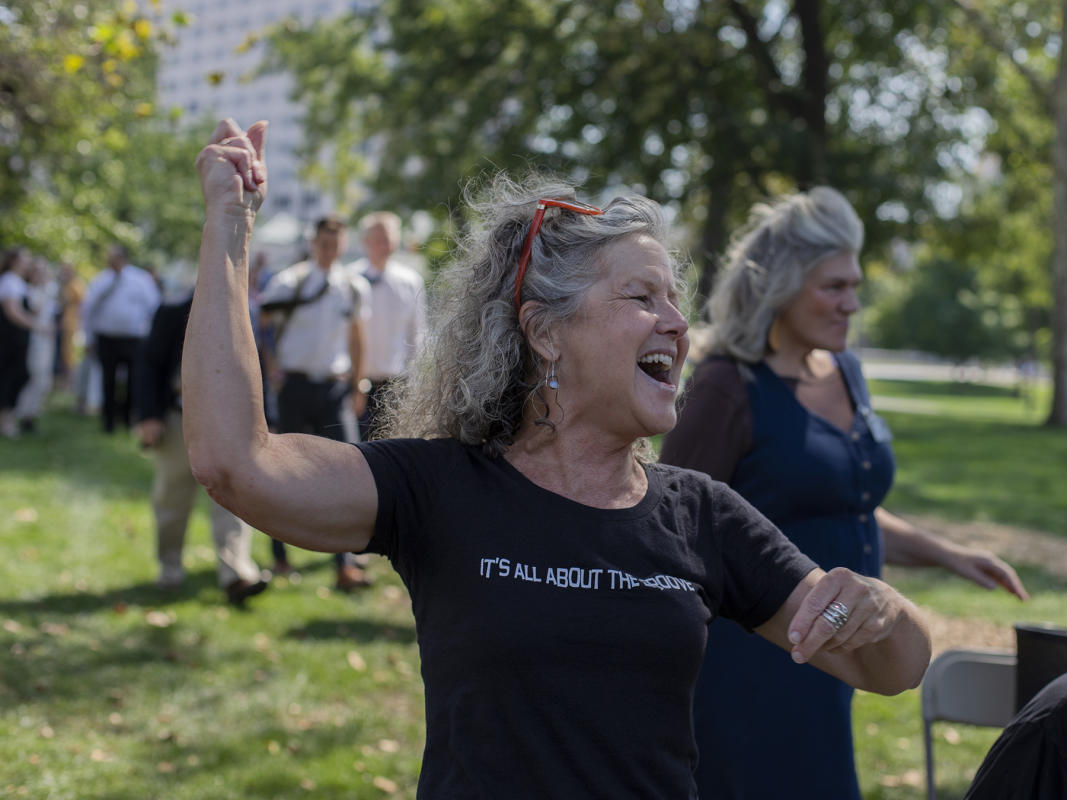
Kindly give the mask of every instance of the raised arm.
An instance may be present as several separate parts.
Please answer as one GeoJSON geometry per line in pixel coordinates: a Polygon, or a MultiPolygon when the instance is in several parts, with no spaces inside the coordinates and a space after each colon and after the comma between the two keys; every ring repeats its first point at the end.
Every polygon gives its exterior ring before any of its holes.
{"type": "Polygon", "coordinates": [[[882,581],[861,576],[843,568],[835,568],[828,573],[816,568],[800,582],[777,613],[756,631],[764,637],[790,651],[798,663],[808,662],[857,688],[889,695],[917,687],[930,660],[931,646],[929,635],[918,609],[898,592],[882,581]],[[826,611],[831,603],[841,604],[836,610],[826,611]]]}
{"type": "Polygon", "coordinates": [[[255,214],[266,195],[266,169],[263,157],[266,122],[257,122],[244,132],[231,119],[221,122],[196,161],[206,205],[198,278],[185,341],[182,371],[184,433],[193,473],[215,500],[260,530],[299,547],[329,552],[364,549],[372,533],[377,509],[377,494],[370,470],[357,448],[318,437],[269,434],[264,417],[260,373],[248,306],[248,252],[255,214]]]}

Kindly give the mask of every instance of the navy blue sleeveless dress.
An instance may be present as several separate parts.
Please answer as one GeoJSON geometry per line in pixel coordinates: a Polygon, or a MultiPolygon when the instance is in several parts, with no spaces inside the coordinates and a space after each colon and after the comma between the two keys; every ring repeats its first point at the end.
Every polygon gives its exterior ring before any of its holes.
{"type": "MultiPolygon", "coordinates": [[[[850,687],[809,665],[795,665],[787,652],[729,620],[719,619],[710,625],[706,655],[695,695],[694,720],[699,753],[697,780],[701,799],[714,800],[785,798],[792,800],[861,800],[853,759],[850,687]]],[[[890,488],[895,464],[884,423],[870,411],[870,401],[858,360],[850,352],[835,356],[856,412],[851,430],[845,431],[802,407],[790,386],[763,363],[753,366],[754,381],[747,383],[752,423],[752,448],[742,457],[729,484],[772,521],[805,553],[826,571],[839,565],[868,576],[879,576],[882,562],[882,541],[873,513],[890,488]]]]}

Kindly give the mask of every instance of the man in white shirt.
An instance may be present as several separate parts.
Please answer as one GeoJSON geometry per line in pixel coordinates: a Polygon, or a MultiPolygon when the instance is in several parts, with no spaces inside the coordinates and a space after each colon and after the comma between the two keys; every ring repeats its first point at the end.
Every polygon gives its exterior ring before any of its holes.
{"type": "MultiPolygon", "coordinates": [[[[308,433],[344,442],[343,404],[350,401],[356,417],[362,412],[365,399],[358,387],[364,372],[364,317],[370,312],[364,301],[370,289],[362,278],[350,274],[337,259],[346,246],[345,224],[333,216],[319,219],[311,246],[311,258],[282,270],[271,278],[260,297],[260,314],[269,317],[273,332],[273,346],[264,349],[264,362],[268,378],[277,393],[278,429],[284,433],[308,433]]],[[[349,553],[337,554],[337,589],[348,590],[366,584],[366,578],[349,553]]],[[[273,540],[276,573],[285,574],[292,571],[283,543],[273,540]]]]}
{"type": "Polygon", "coordinates": [[[105,433],[113,433],[117,416],[126,427],[130,427],[131,392],[138,349],[149,330],[153,316],[161,300],[159,288],[149,272],[127,263],[128,254],[124,246],[114,243],[108,250],[108,269],[101,271],[89,283],[83,303],[83,324],[87,346],[87,355],[94,356],[100,363],[103,381],[102,423],[105,433]],[[125,386],[120,387],[116,377],[123,366],[127,372],[125,386]]]}
{"type": "Polygon", "coordinates": [[[360,228],[365,256],[349,266],[350,271],[364,277],[370,286],[371,315],[367,323],[365,376],[366,410],[360,418],[360,439],[367,440],[378,434],[383,394],[390,382],[406,370],[422,341],[426,327],[426,297],[424,281],[420,273],[393,257],[400,243],[401,219],[393,212],[375,212],[361,219],[360,228]]]}

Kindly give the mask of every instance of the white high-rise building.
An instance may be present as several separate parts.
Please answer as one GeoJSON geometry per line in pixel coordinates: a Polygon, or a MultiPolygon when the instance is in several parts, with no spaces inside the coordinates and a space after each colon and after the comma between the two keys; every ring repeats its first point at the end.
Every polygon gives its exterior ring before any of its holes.
{"type": "Polygon", "coordinates": [[[291,17],[305,24],[318,20],[336,18],[355,7],[364,7],[375,0],[234,0],[165,0],[155,3],[140,3],[146,14],[174,31],[176,44],[162,47],[157,83],[157,101],[161,109],[180,108],[188,121],[233,117],[242,127],[262,118],[270,121],[268,138],[269,194],[261,214],[264,218],[291,219],[302,226],[333,209],[332,200],[301,180],[298,152],[303,143],[302,107],[290,98],[294,82],[289,74],[273,73],[249,79],[259,65],[266,45],[261,41],[246,47],[248,41],[272,24],[291,17]],[[168,22],[176,11],[188,16],[188,25],[171,27],[168,22]]]}

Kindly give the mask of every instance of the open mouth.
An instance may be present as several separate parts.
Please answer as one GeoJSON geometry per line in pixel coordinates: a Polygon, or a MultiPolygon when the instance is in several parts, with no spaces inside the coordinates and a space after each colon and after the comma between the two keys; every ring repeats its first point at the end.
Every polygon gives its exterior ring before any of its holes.
{"type": "Polygon", "coordinates": [[[655,353],[640,357],[637,362],[640,369],[651,378],[661,383],[668,384],[672,384],[670,377],[670,371],[673,365],[673,358],[666,354],[655,353]]]}

